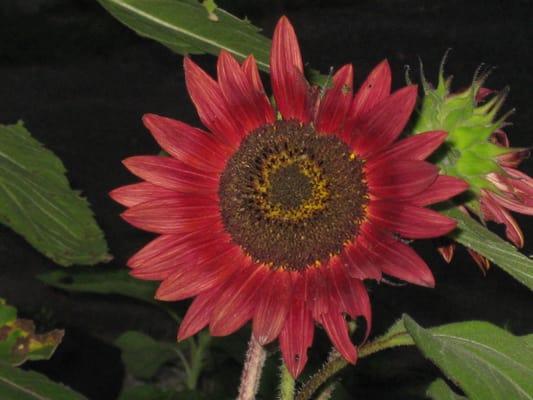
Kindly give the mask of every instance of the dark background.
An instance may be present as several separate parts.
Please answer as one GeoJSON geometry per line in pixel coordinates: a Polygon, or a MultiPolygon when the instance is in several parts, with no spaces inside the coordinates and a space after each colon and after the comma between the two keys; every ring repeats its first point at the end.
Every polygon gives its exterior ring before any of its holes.
{"type": "MultiPolygon", "coordinates": [[[[64,160],[73,187],[81,190],[90,201],[115,259],[103,268],[124,268],[125,261],[150,238],[119,219],[120,208],[106,196],[111,189],[134,181],[119,162],[127,156],[158,152],[158,148],[139,120],[144,112],[155,112],[195,124],[199,123],[184,87],[182,58],[157,43],[140,38],[112,18],[93,0],[0,0],[0,123],[12,123],[22,118],[33,135],[64,160]]],[[[533,31],[533,7],[531,1],[411,1],[407,0],[341,1],[227,1],[218,3],[239,16],[247,16],[270,36],[278,16],[288,14],[298,33],[305,61],[322,72],[350,61],[355,67],[356,80],[359,84],[373,66],[385,57],[390,60],[396,88],[404,84],[404,65],[411,65],[411,77],[418,80],[418,56],[423,60],[428,78],[434,81],[441,58],[448,47],[453,48],[445,69],[455,76],[455,88],[467,86],[480,62],[497,67],[487,85],[497,89],[510,84],[511,92],[505,107],[518,109],[507,130],[514,146],[527,146],[532,144],[533,31]]],[[[161,339],[174,340],[176,327],[163,313],[148,306],[119,297],[76,295],[50,289],[34,278],[35,274],[59,268],[31,248],[21,237],[0,226],[0,295],[44,328],[63,327],[68,331],[64,342],[52,360],[30,365],[97,400],[115,399],[125,378],[119,351],[110,344],[124,330],[141,330],[161,339]]],[[[410,286],[394,287],[383,284],[372,290],[375,335],[382,332],[405,311],[425,326],[471,319],[488,320],[517,334],[532,333],[531,293],[495,266],[484,276],[462,249],[451,265],[444,264],[428,242],[417,245],[436,275],[437,287],[433,290],[410,286]]],[[[356,399],[397,399],[413,397],[412,389],[421,388],[439,373],[413,349],[398,349],[365,359],[342,374],[344,386],[356,399]]],[[[531,254],[533,247],[531,218],[516,216],[526,235],[525,254],[531,254]]],[[[194,57],[213,70],[213,56],[194,57]]],[[[319,335],[317,348],[325,352],[328,343],[319,335]]],[[[533,163],[528,159],[521,168],[532,175],[533,163]]],[[[238,380],[238,365],[234,365],[234,381],[238,380]]],[[[202,381],[213,379],[208,370],[202,381]]]]}

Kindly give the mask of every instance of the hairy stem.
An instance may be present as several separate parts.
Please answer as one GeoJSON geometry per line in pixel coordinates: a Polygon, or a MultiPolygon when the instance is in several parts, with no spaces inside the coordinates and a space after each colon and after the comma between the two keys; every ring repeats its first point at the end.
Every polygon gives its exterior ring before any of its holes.
{"type": "Polygon", "coordinates": [[[332,350],[327,362],[322,366],[320,370],[310,377],[308,381],[303,385],[296,397],[295,400],[308,400],[328,379],[345,367],[348,363],[334,350],[332,350]]]}
{"type": "Polygon", "coordinates": [[[280,370],[281,374],[280,391],[280,400],[294,400],[295,388],[295,382],[293,378],[283,362],[282,360],[282,364],[280,370]]]}
{"type": "MultiPolygon", "coordinates": [[[[334,349],[330,354],[328,360],[317,373],[311,376],[307,382],[302,387],[294,400],[309,400],[318,389],[329,379],[349,364],[334,349]]],[[[401,329],[385,335],[365,344],[359,348],[358,353],[359,358],[363,358],[367,356],[386,349],[399,346],[409,345],[413,344],[412,340],[405,330],[401,329]]]]}
{"type": "Polygon", "coordinates": [[[257,341],[252,335],[248,347],[246,358],[241,377],[241,381],[237,400],[254,400],[257,392],[259,388],[259,384],[263,367],[266,357],[266,351],[257,341]]]}

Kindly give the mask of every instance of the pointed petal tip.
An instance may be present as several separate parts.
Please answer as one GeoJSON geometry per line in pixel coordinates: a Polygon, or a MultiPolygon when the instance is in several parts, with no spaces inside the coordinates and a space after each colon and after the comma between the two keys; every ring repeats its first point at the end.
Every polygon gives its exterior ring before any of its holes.
{"type": "Polygon", "coordinates": [[[429,273],[425,275],[420,277],[419,285],[422,286],[430,288],[435,288],[436,283],[434,277],[432,273],[428,269],[429,273]]]}
{"type": "Polygon", "coordinates": [[[138,156],[131,156],[127,158],[122,160],[121,163],[129,170],[135,166],[136,164],[137,157],[140,157],[138,156]]]}
{"type": "Polygon", "coordinates": [[[154,295],[154,299],[161,301],[168,301],[171,296],[171,293],[169,293],[168,288],[164,286],[160,285],[157,289],[155,294],[154,295]]]}
{"type": "Polygon", "coordinates": [[[195,334],[196,333],[190,332],[188,332],[185,328],[187,327],[183,324],[180,324],[177,335],[177,341],[180,342],[181,342],[189,338],[195,334]]]}
{"type": "Polygon", "coordinates": [[[282,15],[278,20],[277,25],[284,24],[291,24],[289,19],[286,15],[282,15]]]}
{"type": "Polygon", "coordinates": [[[120,201],[121,195],[120,197],[121,190],[120,186],[119,188],[116,188],[107,193],[108,196],[114,201],[118,203],[122,203],[120,201]]]}
{"type": "Polygon", "coordinates": [[[391,74],[391,70],[389,61],[386,58],[382,60],[374,67],[375,72],[380,74],[378,75],[390,76],[391,74]]]}
{"type": "Polygon", "coordinates": [[[277,34],[276,33],[285,35],[289,34],[293,34],[295,37],[295,31],[293,26],[289,19],[286,15],[282,15],[279,19],[275,27],[274,34],[275,35],[277,34]]]}
{"type": "Polygon", "coordinates": [[[159,116],[155,114],[151,113],[145,113],[141,118],[144,124],[147,125],[151,124],[156,120],[160,117],[159,116]]]}
{"type": "Polygon", "coordinates": [[[445,262],[449,264],[453,259],[455,251],[455,245],[456,244],[452,243],[448,245],[439,246],[438,245],[437,250],[444,260],[445,262]]]}

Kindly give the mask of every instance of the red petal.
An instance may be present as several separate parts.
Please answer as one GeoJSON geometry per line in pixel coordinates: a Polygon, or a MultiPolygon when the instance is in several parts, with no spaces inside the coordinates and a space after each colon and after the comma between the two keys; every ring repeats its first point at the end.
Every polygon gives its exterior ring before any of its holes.
{"type": "Polygon", "coordinates": [[[254,264],[247,268],[243,268],[236,274],[220,296],[217,302],[210,321],[210,331],[212,336],[223,336],[228,335],[234,332],[244,325],[254,314],[257,304],[257,288],[261,286],[264,280],[267,276],[268,271],[265,267],[254,264]]]}
{"type": "Polygon", "coordinates": [[[486,273],[486,272],[490,267],[490,262],[487,258],[472,250],[467,248],[467,250],[469,254],[484,274],[486,273]]]}
{"type": "Polygon", "coordinates": [[[239,64],[229,52],[222,50],[219,55],[217,67],[219,84],[229,108],[233,114],[239,121],[246,133],[248,133],[265,124],[275,122],[275,117],[274,112],[265,94],[254,89],[251,81],[246,77],[239,64]]]}
{"type": "Polygon", "coordinates": [[[143,203],[126,210],[121,216],[129,223],[137,228],[156,233],[165,234],[180,234],[202,230],[209,230],[214,226],[218,226],[220,222],[219,212],[217,203],[211,199],[198,197],[187,197],[183,196],[179,198],[155,200],[143,203]]]}
{"type": "Polygon", "coordinates": [[[413,85],[402,88],[397,91],[377,105],[368,116],[362,119],[353,132],[353,144],[355,148],[364,158],[370,154],[381,150],[393,143],[401,133],[410,117],[416,102],[417,94],[417,86],[413,85]]]}
{"type": "Polygon", "coordinates": [[[518,213],[529,215],[533,215],[533,198],[527,199],[528,203],[513,199],[511,196],[505,197],[495,193],[492,194],[494,198],[499,204],[508,209],[514,211],[518,213]]]}
{"type": "Polygon", "coordinates": [[[253,55],[249,55],[243,63],[241,68],[255,90],[260,93],[265,93],[264,87],[260,76],[256,61],[253,55]]]}
{"type": "Polygon", "coordinates": [[[352,278],[363,279],[370,279],[381,280],[381,271],[378,266],[377,259],[372,253],[367,250],[368,245],[362,235],[359,235],[355,243],[346,246],[342,254],[341,252],[341,258],[346,266],[349,274],[352,278]]]}
{"type": "Polygon", "coordinates": [[[308,305],[312,313],[313,319],[319,320],[321,315],[327,313],[329,309],[329,305],[328,301],[329,295],[329,284],[326,270],[329,266],[325,266],[321,268],[314,268],[312,267],[307,269],[305,277],[307,281],[308,289],[308,305]]]}
{"type": "Polygon", "coordinates": [[[218,84],[197,65],[186,56],[184,62],[185,79],[187,88],[191,98],[196,108],[201,121],[210,130],[227,143],[235,147],[239,145],[241,137],[244,133],[239,123],[235,120],[218,84]]]}
{"type": "Polygon", "coordinates": [[[280,270],[272,272],[265,282],[265,285],[261,288],[257,307],[253,321],[253,329],[254,335],[260,344],[264,345],[272,341],[277,338],[285,323],[290,306],[292,290],[291,278],[289,273],[285,271],[280,270]]]}
{"type": "Polygon", "coordinates": [[[160,260],[164,260],[168,258],[174,258],[176,255],[171,253],[176,249],[183,250],[180,247],[183,243],[188,241],[191,236],[161,235],[150,242],[128,260],[127,265],[131,268],[140,268],[146,265],[151,261],[157,264],[160,260]]]}
{"type": "Polygon", "coordinates": [[[310,109],[308,95],[308,85],[304,76],[302,58],[294,29],[287,18],[284,16],[280,18],[274,32],[270,58],[271,72],[271,82],[276,104],[284,119],[296,119],[305,123],[309,122],[310,118],[310,109]]]}
{"type": "Polygon", "coordinates": [[[317,131],[327,133],[333,133],[340,129],[344,121],[352,99],[353,75],[353,69],[352,65],[346,65],[339,69],[333,77],[333,86],[325,94],[320,104],[315,124],[317,131]]]}
{"type": "Polygon", "coordinates": [[[435,131],[414,135],[402,140],[371,158],[367,160],[366,165],[367,170],[371,170],[376,167],[378,168],[391,162],[398,160],[424,160],[438,148],[443,143],[447,136],[447,133],[443,131],[435,131]]]}
{"type": "Polygon", "coordinates": [[[214,175],[194,169],[183,163],[170,157],[150,156],[135,156],[123,160],[123,164],[135,175],[149,182],[161,187],[183,193],[199,193],[206,194],[210,193],[215,194],[218,190],[218,177],[214,175]]]}
{"type": "Polygon", "coordinates": [[[385,234],[379,232],[367,226],[364,233],[370,238],[375,249],[381,256],[383,261],[380,264],[384,273],[414,284],[430,287],[434,287],[435,283],[433,275],[427,265],[412,248],[385,234]]]}
{"type": "Polygon", "coordinates": [[[232,155],[232,150],[211,134],[200,129],[192,127],[182,122],[152,114],[147,114],[143,116],[143,121],[161,147],[174,158],[201,171],[207,170],[208,171],[218,172],[223,169],[227,160],[232,155]]]}
{"type": "Polygon", "coordinates": [[[331,280],[335,287],[342,311],[347,313],[351,317],[355,319],[358,316],[362,316],[365,318],[367,327],[366,332],[366,336],[368,336],[371,326],[371,312],[370,303],[366,289],[361,280],[350,278],[345,271],[343,266],[339,263],[330,267],[331,280]]]}
{"type": "Polygon", "coordinates": [[[120,187],[114,190],[109,193],[110,197],[117,202],[127,207],[131,207],[148,201],[164,198],[171,198],[179,196],[176,192],[147,182],[141,182],[139,183],[133,184],[120,187]]]}
{"type": "Polygon", "coordinates": [[[297,378],[303,370],[308,360],[307,351],[312,344],[314,332],[314,327],[310,312],[305,303],[305,298],[307,292],[304,279],[297,278],[294,287],[293,297],[291,301],[291,306],[284,326],[279,337],[279,341],[283,359],[289,371],[294,378],[297,378]]]}
{"type": "Polygon", "coordinates": [[[455,251],[455,247],[456,247],[455,243],[450,243],[450,244],[437,247],[437,251],[438,251],[446,262],[449,263],[452,261],[455,251]]]}
{"type": "Polygon", "coordinates": [[[184,235],[163,235],[151,242],[132,257],[128,262],[128,266],[133,269],[130,274],[140,279],[153,280],[162,280],[181,269],[188,268],[190,264],[196,265],[200,264],[222,252],[226,251],[231,244],[227,241],[223,232],[206,234],[203,232],[195,232],[184,235]]]}
{"type": "Polygon", "coordinates": [[[384,60],[373,69],[354,97],[349,114],[351,120],[355,120],[359,118],[364,118],[377,104],[390,95],[391,85],[391,74],[390,67],[387,60],[384,60]]]}
{"type": "Polygon", "coordinates": [[[511,185],[514,192],[518,195],[524,198],[526,204],[533,204],[533,178],[522,172],[516,169],[512,168],[504,167],[503,169],[508,176],[507,183],[511,185]]]}
{"type": "Polygon", "coordinates": [[[383,272],[387,274],[411,283],[423,286],[431,287],[435,287],[435,281],[431,271],[423,259],[410,247],[400,242],[396,241],[380,248],[386,247],[383,253],[384,257],[388,258],[389,262],[383,265],[383,272]]]}
{"type": "Polygon", "coordinates": [[[506,228],[506,235],[508,239],[520,248],[524,246],[524,238],[523,233],[516,221],[489,193],[485,192],[480,201],[484,219],[498,223],[504,224],[506,228]]]}
{"type": "Polygon", "coordinates": [[[383,198],[389,197],[394,199],[412,196],[428,188],[436,179],[438,175],[438,167],[427,162],[421,161],[402,160],[387,165],[366,174],[369,186],[370,194],[383,198]]]}
{"type": "Polygon", "coordinates": [[[205,327],[208,323],[216,302],[220,295],[220,289],[217,289],[208,291],[197,296],[191,304],[184,318],[180,325],[178,333],[178,341],[182,341],[192,336],[205,327]]]}
{"type": "Polygon", "coordinates": [[[463,192],[469,188],[469,184],[460,179],[454,177],[443,175],[439,175],[433,184],[423,192],[419,193],[408,200],[412,204],[418,206],[426,206],[447,200],[463,192]]]}
{"type": "Polygon", "coordinates": [[[486,97],[495,92],[497,92],[495,90],[483,87],[479,89],[476,95],[476,102],[480,102],[484,100],[486,97]]]}
{"type": "Polygon", "coordinates": [[[357,351],[349,336],[348,329],[345,319],[340,310],[335,305],[331,305],[330,311],[322,316],[320,321],[333,344],[342,356],[350,363],[355,364],[357,360],[357,351]]]}
{"type": "Polygon", "coordinates": [[[204,291],[209,290],[217,286],[222,286],[232,274],[244,265],[245,259],[244,255],[239,247],[231,247],[225,251],[216,253],[204,261],[196,260],[192,259],[191,262],[184,263],[182,268],[180,268],[161,283],[156,293],[155,298],[159,300],[170,301],[176,301],[185,299],[196,295],[204,291]]]}
{"type": "Polygon", "coordinates": [[[403,204],[397,204],[387,201],[372,201],[369,206],[369,214],[373,221],[407,238],[415,239],[430,238],[441,236],[446,234],[453,230],[456,226],[456,221],[450,218],[444,216],[435,211],[429,209],[403,204]]]}

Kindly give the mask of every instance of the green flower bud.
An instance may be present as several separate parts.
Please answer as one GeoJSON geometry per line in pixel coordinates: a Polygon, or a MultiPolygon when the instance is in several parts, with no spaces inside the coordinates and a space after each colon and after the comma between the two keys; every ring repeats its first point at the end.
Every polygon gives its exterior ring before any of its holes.
{"type": "Polygon", "coordinates": [[[467,89],[457,93],[451,93],[451,77],[445,78],[443,68],[444,61],[440,69],[437,87],[433,87],[425,78],[422,72],[422,86],[424,91],[419,116],[413,128],[415,134],[433,130],[444,130],[448,132],[448,137],[445,143],[434,156],[433,161],[440,166],[444,174],[456,176],[468,182],[473,193],[478,197],[482,188],[498,192],[497,188],[485,178],[488,174],[502,171],[497,158],[503,154],[517,151],[517,149],[502,147],[491,142],[490,138],[493,133],[504,126],[506,119],[511,112],[498,118],[498,114],[508,93],[508,87],[496,94],[482,87],[490,71],[480,74],[476,73],[471,85],[467,89]]]}

